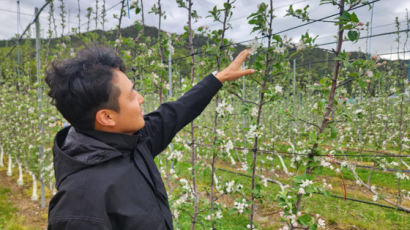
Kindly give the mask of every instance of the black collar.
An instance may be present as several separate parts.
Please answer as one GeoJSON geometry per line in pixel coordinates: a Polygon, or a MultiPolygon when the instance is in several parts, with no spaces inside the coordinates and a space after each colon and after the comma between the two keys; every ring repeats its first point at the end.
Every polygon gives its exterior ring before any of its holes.
{"type": "Polygon", "coordinates": [[[138,131],[132,135],[130,135],[119,133],[106,132],[94,130],[81,130],[75,129],[79,132],[96,139],[103,142],[108,145],[122,152],[124,151],[128,152],[134,150],[141,141],[142,143],[142,134],[141,130],[138,131]]]}

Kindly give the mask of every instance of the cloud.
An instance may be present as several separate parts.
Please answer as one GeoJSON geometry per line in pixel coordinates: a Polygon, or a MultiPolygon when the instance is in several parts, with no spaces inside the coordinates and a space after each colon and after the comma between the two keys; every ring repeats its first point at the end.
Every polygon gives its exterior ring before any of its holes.
{"type": "MultiPolygon", "coordinates": [[[[291,27],[297,26],[302,24],[301,20],[284,16],[290,3],[294,3],[294,8],[301,8],[308,4],[311,18],[317,19],[338,12],[334,6],[320,5],[318,0],[274,0],[275,17],[273,28],[275,33],[291,27]]],[[[410,2],[401,0],[388,0],[375,3],[373,19],[373,34],[394,31],[394,20],[397,15],[400,21],[405,20],[405,9],[410,7],[410,2]]],[[[231,20],[232,28],[228,33],[226,37],[237,42],[254,38],[257,34],[250,34],[251,28],[246,19],[251,13],[257,11],[257,5],[267,0],[237,0],[234,4],[233,15],[231,20]]],[[[166,14],[166,18],[162,23],[162,27],[165,31],[182,33],[187,21],[187,11],[178,7],[175,1],[166,1],[162,0],[162,7],[166,14]]],[[[14,36],[17,31],[16,0],[2,0],[0,4],[0,21],[7,22],[7,26],[0,27],[0,39],[8,39],[14,36]]],[[[320,22],[305,26],[285,33],[296,40],[308,30],[312,34],[319,35],[318,43],[334,41],[334,37],[337,28],[331,23],[320,22]]],[[[221,25],[206,17],[214,5],[222,9],[224,0],[205,0],[203,1],[194,1],[193,7],[202,18],[192,25],[196,28],[202,25],[209,25],[211,29],[218,29],[221,25]]],[[[21,20],[20,33],[33,18],[34,7],[41,7],[46,1],[30,0],[21,0],[21,20]]],[[[390,52],[394,44],[394,36],[372,38],[372,53],[390,52]]],[[[65,10],[71,14],[66,16],[67,26],[78,27],[78,0],[64,0],[65,10]]],[[[106,0],[106,10],[114,6],[107,13],[106,29],[112,29],[117,26],[118,20],[113,18],[113,14],[119,14],[120,7],[119,0],[106,0]]],[[[144,4],[145,21],[148,26],[158,26],[158,16],[148,13],[156,1],[150,0],[143,0],[144,4]]],[[[86,8],[91,7],[95,10],[95,1],[80,1],[81,17],[81,30],[85,31],[87,22],[86,15],[86,8]]],[[[49,8],[47,7],[40,17],[41,31],[42,36],[46,37],[49,24],[48,19],[49,8]]],[[[366,6],[355,11],[361,21],[368,22],[371,18],[371,12],[366,6]]],[[[130,26],[137,20],[141,20],[141,15],[136,16],[131,10],[131,16],[123,18],[122,27],[130,26]]],[[[55,1],[55,15],[58,33],[61,33],[60,1],[55,1]]],[[[366,50],[366,42],[361,41],[356,44],[345,43],[346,50],[356,49],[366,50]]],[[[95,25],[92,19],[90,25],[93,30],[95,25]]],[[[99,0],[100,8],[100,13],[103,0],[99,0]]],[[[367,35],[366,31],[362,31],[362,35],[367,35]]],[[[401,28],[406,28],[403,22],[401,28]]],[[[97,25],[101,30],[101,24],[97,25]]],[[[135,1],[130,0],[130,4],[135,1]]],[[[334,48],[330,44],[329,48],[334,48]]],[[[66,29],[65,33],[70,30],[66,29]]]]}

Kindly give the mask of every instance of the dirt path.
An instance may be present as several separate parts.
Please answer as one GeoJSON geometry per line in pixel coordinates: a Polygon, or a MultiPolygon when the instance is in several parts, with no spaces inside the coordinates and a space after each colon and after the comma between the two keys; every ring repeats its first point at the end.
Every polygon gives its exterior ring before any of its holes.
{"type": "Polygon", "coordinates": [[[22,217],[23,222],[23,226],[30,230],[39,229],[47,229],[47,215],[48,205],[49,199],[46,200],[46,207],[43,209],[41,209],[39,201],[32,201],[31,198],[32,182],[29,178],[25,178],[24,184],[22,187],[18,187],[17,182],[16,184],[17,178],[16,168],[13,169],[13,176],[10,177],[6,175],[6,168],[0,168],[0,187],[4,187],[9,188],[11,192],[8,200],[17,210],[16,216],[22,217]]]}

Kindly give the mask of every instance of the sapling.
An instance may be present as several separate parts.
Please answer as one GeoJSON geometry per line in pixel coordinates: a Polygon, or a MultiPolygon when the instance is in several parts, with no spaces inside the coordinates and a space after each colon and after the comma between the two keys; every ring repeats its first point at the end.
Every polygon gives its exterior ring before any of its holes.
{"type": "MultiPolygon", "coordinates": [[[[257,113],[256,124],[250,126],[250,131],[254,131],[247,135],[254,139],[253,147],[252,151],[253,155],[252,160],[252,169],[251,202],[251,211],[249,219],[250,223],[249,228],[254,230],[255,200],[256,196],[255,192],[256,184],[256,172],[257,154],[258,146],[260,135],[260,122],[262,111],[263,106],[265,103],[265,94],[267,86],[268,81],[271,77],[272,50],[271,48],[273,36],[272,27],[274,15],[273,14],[273,2],[274,1],[270,0],[270,4],[261,3],[258,7],[258,11],[252,14],[248,17],[250,24],[254,25],[253,32],[256,31],[262,34],[267,33],[267,50],[265,58],[265,67],[263,79],[259,95],[259,100],[257,113]]],[[[255,65],[256,69],[260,69],[260,67],[256,66],[255,65]]]]}
{"type": "Polygon", "coordinates": [[[64,35],[64,31],[66,26],[66,13],[67,13],[65,8],[64,1],[65,0],[59,0],[60,2],[60,7],[59,5],[60,11],[60,15],[61,21],[60,26],[61,24],[61,37],[65,36],[64,35]]]}
{"type": "Polygon", "coordinates": [[[91,7],[88,7],[87,10],[86,19],[87,17],[87,32],[91,31],[90,30],[91,15],[93,10],[91,7]]]}
{"type": "MultiPolygon", "coordinates": [[[[189,0],[185,2],[182,0],[176,0],[179,7],[187,10],[188,14],[188,18],[186,34],[187,34],[189,45],[188,43],[190,56],[191,61],[190,64],[191,85],[193,86],[195,82],[195,56],[193,39],[194,35],[194,32],[192,28],[192,19],[198,19],[197,11],[192,9],[193,4],[192,0],[189,0]]],[[[196,225],[199,212],[199,198],[197,190],[196,175],[196,158],[197,158],[195,150],[195,145],[194,120],[190,124],[190,137],[191,141],[190,145],[191,151],[191,164],[192,186],[192,193],[194,201],[193,208],[193,213],[191,217],[192,222],[190,230],[194,230],[196,225]]]]}
{"type": "Polygon", "coordinates": [[[50,4],[48,20],[48,36],[47,49],[46,54],[44,58],[44,62],[46,62],[49,55],[50,51],[51,38],[53,37],[52,23],[54,23],[54,35],[57,36],[56,29],[56,27],[54,15],[54,4],[52,0],[50,3],[50,4]]]}
{"type": "Polygon", "coordinates": [[[77,32],[79,36],[81,32],[81,13],[80,0],[77,0],[77,9],[78,7],[77,15],[78,23],[77,32]]]}
{"type": "MultiPolygon", "coordinates": [[[[355,13],[349,13],[349,11],[363,2],[360,0],[347,1],[343,0],[336,1],[324,0],[320,0],[324,4],[330,4],[339,8],[339,16],[335,23],[338,27],[337,38],[337,45],[334,54],[337,58],[335,62],[332,79],[331,80],[330,90],[325,111],[320,125],[314,125],[317,129],[315,134],[312,134],[313,138],[313,144],[310,150],[308,163],[305,174],[297,178],[302,181],[310,179],[313,180],[313,172],[315,165],[314,156],[318,154],[318,150],[320,139],[325,130],[334,122],[335,102],[335,96],[341,64],[343,63],[340,61],[347,58],[346,52],[342,52],[342,46],[344,39],[344,34],[345,30],[348,30],[347,36],[350,41],[356,42],[360,36],[359,28],[358,27],[360,23],[355,13]]],[[[290,221],[289,225],[290,229],[295,229],[298,222],[299,223],[312,229],[316,228],[317,224],[313,222],[311,216],[304,215],[303,217],[295,219],[294,221],[290,221]]],[[[301,205],[302,197],[314,191],[309,187],[309,192],[304,188],[303,184],[297,184],[296,190],[298,187],[299,189],[297,196],[296,203],[294,204],[295,210],[291,209],[291,213],[296,214],[299,210],[301,205]]],[[[290,15],[298,17],[307,20],[309,17],[307,13],[308,6],[303,9],[304,10],[294,11],[291,7],[290,15]]],[[[336,136],[335,129],[331,127],[331,135],[336,136]]]]}
{"type": "Polygon", "coordinates": [[[145,24],[144,13],[143,0],[140,0],[141,4],[141,15],[142,27],[141,34],[144,35],[145,24]]]}
{"type": "Polygon", "coordinates": [[[99,0],[95,0],[95,8],[94,12],[95,14],[94,18],[95,24],[95,30],[99,29],[98,28],[98,21],[99,17],[98,19],[99,13],[99,0]]]}
{"type": "MultiPolygon", "coordinates": [[[[197,221],[198,215],[199,202],[199,198],[197,190],[195,166],[196,164],[195,141],[194,128],[194,121],[192,121],[190,125],[191,141],[191,164],[192,180],[192,184],[194,200],[193,214],[192,219],[191,230],[194,230],[197,221]]],[[[194,33],[192,29],[192,18],[193,12],[192,7],[193,3],[192,0],[188,0],[188,4],[187,8],[188,12],[188,33],[189,47],[191,58],[191,84],[194,85],[195,77],[195,63],[194,48],[193,39],[194,33]]]]}
{"type": "MultiPolygon", "coordinates": [[[[214,21],[220,22],[222,25],[222,30],[220,30],[220,38],[216,34],[215,42],[219,42],[219,48],[217,52],[217,69],[218,73],[221,69],[222,55],[222,47],[224,46],[225,34],[226,31],[229,27],[228,23],[228,19],[232,16],[231,8],[233,3],[228,0],[224,4],[224,9],[219,9],[215,6],[210,12],[211,16],[209,17],[213,17],[214,21]],[[221,18],[221,14],[222,10],[224,13],[222,21],[221,18]]],[[[213,133],[214,135],[212,144],[214,148],[212,152],[211,173],[210,196],[210,208],[212,228],[213,229],[215,228],[214,213],[214,188],[215,168],[215,164],[217,149],[216,151],[218,137],[216,130],[218,126],[218,113],[216,108],[214,116],[213,133]]],[[[218,108],[219,92],[215,98],[215,107],[218,108]]],[[[219,35],[219,32],[215,33],[219,35]]]]}
{"type": "Polygon", "coordinates": [[[102,28],[103,32],[105,29],[105,22],[107,21],[106,18],[106,0],[103,0],[101,12],[101,23],[100,21],[102,28]]]}
{"type": "Polygon", "coordinates": [[[125,6],[125,0],[122,0],[121,3],[120,15],[118,19],[117,33],[116,38],[117,36],[117,39],[121,38],[121,29],[122,17],[124,16],[125,12],[124,8],[125,6]]]}

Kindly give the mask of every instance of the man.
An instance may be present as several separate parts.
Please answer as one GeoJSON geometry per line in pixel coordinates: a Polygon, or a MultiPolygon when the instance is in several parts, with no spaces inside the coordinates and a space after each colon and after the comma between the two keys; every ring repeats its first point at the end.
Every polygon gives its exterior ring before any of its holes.
{"type": "Polygon", "coordinates": [[[134,85],[126,76],[123,62],[112,49],[100,47],[82,49],[75,58],[52,64],[46,75],[46,81],[50,88],[49,95],[54,101],[57,108],[72,126],[64,127],[56,136],[53,148],[57,193],[49,203],[49,230],[61,229],[90,230],[127,229],[138,230],[174,229],[166,191],[153,158],[165,149],[177,132],[201,113],[221,87],[224,81],[237,79],[242,76],[254,73],[253,69],[241,70],[241,65],[249,54],[248,50],[243,51],[226,69],[214,75],[210,74],[177,101],[165,103],[152,113],[144,115],[141,106],[145,99],[134,89],[134,85]]]}

